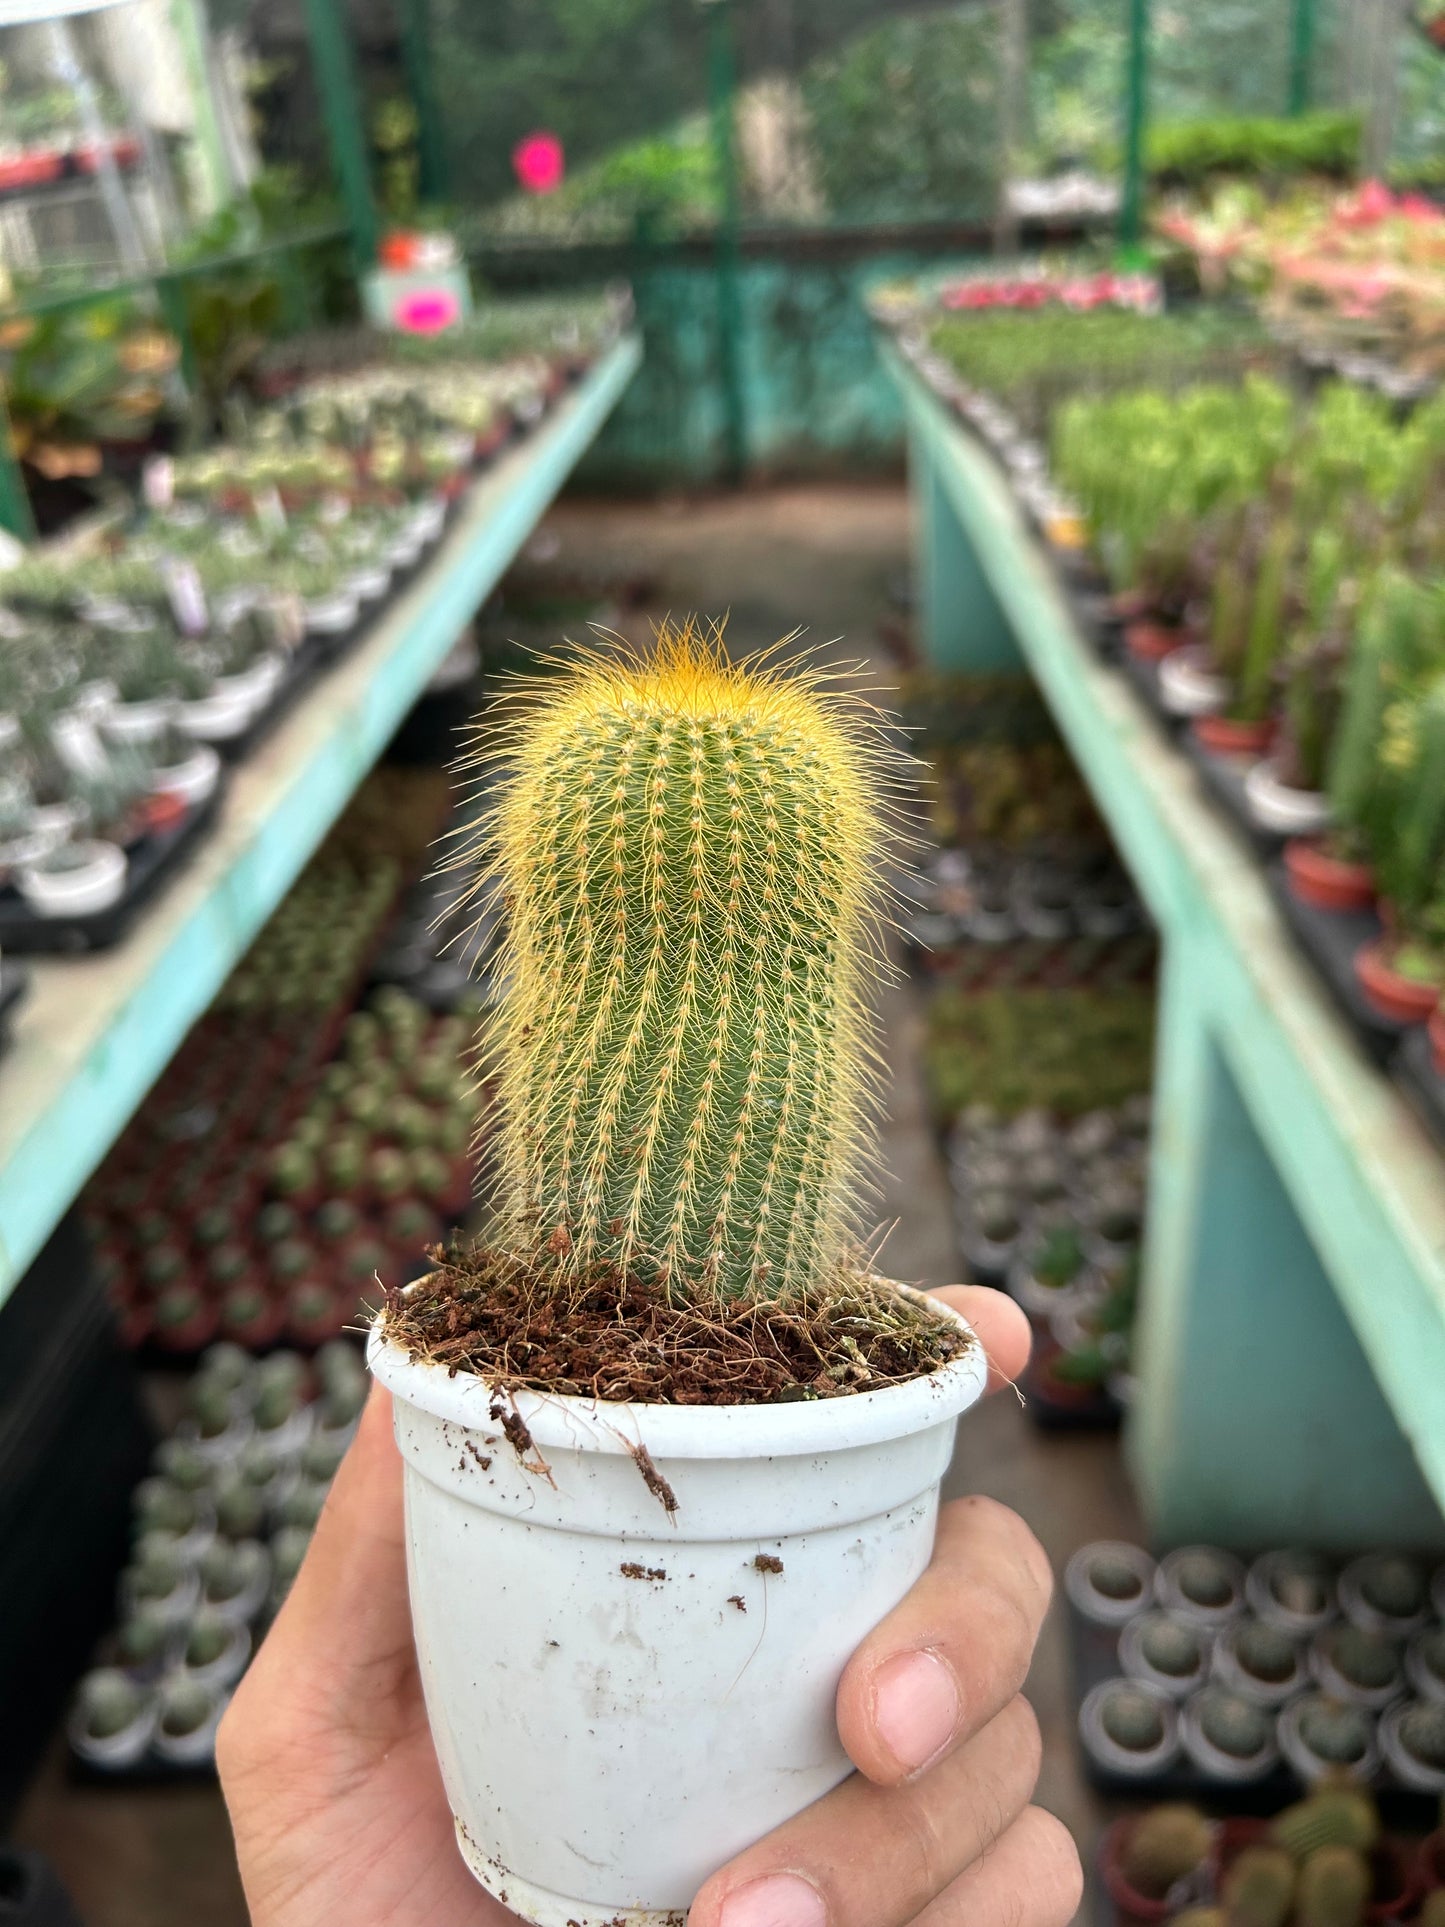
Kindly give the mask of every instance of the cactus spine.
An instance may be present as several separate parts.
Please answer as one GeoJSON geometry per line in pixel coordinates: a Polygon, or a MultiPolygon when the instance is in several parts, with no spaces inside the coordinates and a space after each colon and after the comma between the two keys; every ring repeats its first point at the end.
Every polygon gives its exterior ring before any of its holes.
{"type": "Polygon", "coordinates": [[[1306,1861],[1299,1875],[1296,1911],[1297,1927],[1359,1927],[1364,1920],[1371,1890],[1370,1870],[1362,1854],[1349,1847],[1331,1846],[1320,1849],[1306,1861]]]}
{"type": "Polygon", "coordinates": [[[707,632],[664,626],[652,651],[587,652],[495,722],[477,757],[503,768],[492,842],[509,900],[505,966],[513,988],[490,1041],[499,1094],[503,1227],[510,1239],[543,1242],[565,1275],[601,1263],[660,1276],[679,1294],[798,1296],[835,1275],[850,1229],[872,1061],[870,1000],[882,966],[876,883],[888,815],[881,799],[888,755],[867,705],[824,692],[817,672],[784,673],[765,660],[730,665],[718,630],[707,632]]]}
{"type": "Polygon", "coordinates": [[[1210,1851],[1214,1828],[1201,1812],[1186,1804],[1159,1805],[1142,1815],[1127,1835],[1119,1860],[1124,1874],[1137,1893],[1160,1900],[1180,1880],[1200,1866],[1210,1851]]]}
{"type": "Polygon", "coordinates": [[[1279,1847],[1254,1846],[1243,1849],[1229,1869],[1223,1881],[1221,1895],[1230,1927],[1283,1927],[1294,1896],[1296,1881],[1296,1868],[1289,1854],[1279,1847]]]}

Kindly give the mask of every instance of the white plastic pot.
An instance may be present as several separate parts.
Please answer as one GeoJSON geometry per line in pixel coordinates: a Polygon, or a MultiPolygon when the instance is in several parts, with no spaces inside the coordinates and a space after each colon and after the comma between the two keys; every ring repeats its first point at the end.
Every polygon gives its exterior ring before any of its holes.
{"type": "Polygon", "coordinates": [[[215,791],[221,767],[219,754],[203,742],[182,763],[154,768],[152,775],[152,787],[155,792],[177,797],[188,807],[193,807],[206,800],[215,791]]]}
{"type": "Polygon", "coordinates": [[[346,589],[363,603],[376,601],[385,594],[390,584],[391,570],[385,563],[360,568],[347,577],[345,584],[346,589]]]}
{"type": "Polygon", "coordinates": [[[110,907],[123,894],[128,865],[125,853],[119,846],[99,840],[76,846],[86,853],[87,861],[74,869],[48,870],[38,865],[20,870],[17,883],[24,898],[39,915],[56,917],[94,914],[110,907]]]}
{"type": "Polygon", "coordinates": [[[359,599],[348,590],[343,589],[324,596],[308,600],[305,605],[305,617],[307,630],[312,633],[324,635],[342,634],[353,626],[359,614],[359,599]]]}
{"type": "Polygon", "coordinates": [[[176,707],[170,697],[134,701],[116,701],[104,715],[104,734],[116,743],[141,744],[152,740],[161,733],[171,719],[176,707]]]}
{"type": "Polygon", "coordinates": [[[1210,667],[1211,659],[1208,651],[1202,645],[1187,645],[1173,651],[1161,660],[1157,670],[1159,699],[1166,711],[1173,715],[1188,717],[1218,713],[1229,699],[1230,687],[1227,681],[1210,667]]]}
{"type": "Polygon", "coordinates": [[[1244,785],[1246,803],[1256,824],[1265,831],[1282,836],[1303,836],[1319,834],[1330,825],[1331,811],[1328,799],[1323,793],[1292,788],[1281,781],[1274,763],[1268,758],[1254,764],[1247,772],[1244,785]]]}
{"type": "Polygon", "coordinates": [[[484,1379],[410,1361],[374,1327],[367,1354],[374,1374],[393,1393],[396,1436],[405,1462],[408,1569],[417,1649],[431,1727],[463,1857],[480,1884],[537,1927],[673,1926],[706,1878],[734,1855],[839,1783],[851,1769],[835,1729],[835,1688],[850,1653],[926,1569],[957,1416],[980,1396],[987,1372],[981,1347],[927,1377],[866,1395],[767,1406],[691,1407],[608,1404],[522,1392],[504,1404],[484,1379]],[[498,1422],[515,1410],[533,1445],[521,1459],[498,1422]],[[644,1446],[677,1508],[668,1510],[633,1455],[644,1446]]]}

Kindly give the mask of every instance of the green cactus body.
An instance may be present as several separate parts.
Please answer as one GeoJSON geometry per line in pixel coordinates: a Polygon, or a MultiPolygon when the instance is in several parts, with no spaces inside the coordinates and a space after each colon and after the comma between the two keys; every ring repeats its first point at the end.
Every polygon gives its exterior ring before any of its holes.
{"type": "Polygon", "coordinates": [[[1275,667],[1284,639],[1291,566],[1295,545],[1295,529],[1289,521],[1281,521],[1271,529],[1265,542],[1256,581],[1237,702],[1238,713],[1245,719],[1259,721],[1267,714],[1272,697],[1275,667]]]}
{"type": "Polygon", "coordinates": [[[664,628],[653,652],[584,655],[569,675],[544,679],[522,718],[506,714],[496,733],[507,769],[493,836],[510,908],[505,965],[515,989],[490,1042],[499,1078],[504,1229],[509,1239],[545,1243],[565,1273],[601,1263],[661,1276],[681,1295],[800,1294],[835,1275],[846,1244],[871,1064],[869,998],[881,964],[874,878],[885,821],[876,799],[883,752],[868,709],[821,693],[815,677],[726,662],[720,637],[664,628]]]}
{"type": "Polygon", "coordinates": [[[1121,1850],[1120,1865],[1128,1881],[1137,1892],[1154,1899],[1162,1899],[1177,1882],[1200,1866],[1208,1855],[1213,1837],[1213,1826],[1197,1809],[1184,1803],[1157,1806],[1140,1817],[1127,1836],[1121,1850]]]}
{"type": "Polygon", "coordinates": [[[1271,1830],[1273,1840],[1301,1863],[1324,1846],[1344,1846],[1363,1853],[1371,1850],[1379,1837],[1380,1825],[1375,1805],[1366,1793],[1348,1788],[1325,1788],[1283,1811],[1276,1817],[1271,1830]]]}
{"type": "Polygon", "coordinates": [[[1428,899],[1439,874],[1441,858],[1445,853],[1445,674],[1435,680],[1420,703],[1416,726],[1418,746],[1407,795],[1403,804],[1393,865],[1392,887],[1401,911],[1417,912],[1428,899]]]}
{"type": "Polygon", "coordinates": [[[1388,668],[1391,638],[1397,625],[1401,599],[1410,586],[1395,578],[1382,577],[1370,602],[1350,656],[1344,700],[1328,773],[1328,792],[1336,820],[1350,829],[1361,829],[1375,782],[1379,737],[1389,693],[1388,668]]]}
{"type": "Polygon", "coordinates": [[[1221,1895],[1230,1927],[1283,1927],[1294,1896],[1297,1875],[1295,1864],[1289,1853],[1279,1847],[1253,1846],[1244,1848],[1230,1867],[1222,1882],[1221,1895]]]}
{"type": "Polygon", "coordinates": [[[1359,1927],[1364,1920],[1371,1890],[1371,1872],[1363,1855],[1351,1847],[1330,1846],[1319,1849],[1304,1863],[1299,1876],[1295,1917],[1299,1927],[1359,1927]]]}

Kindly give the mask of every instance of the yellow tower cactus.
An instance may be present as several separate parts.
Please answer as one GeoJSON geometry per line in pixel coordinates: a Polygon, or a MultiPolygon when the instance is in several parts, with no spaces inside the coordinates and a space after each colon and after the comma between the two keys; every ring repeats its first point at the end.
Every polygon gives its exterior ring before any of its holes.
{"type": "Polygon", "coordinates": [[[478,760],[500,765],[500,792],[487,846],[505,888],[509,920],[502,963],[509,989],[490,1043],[499,1094],[501,1174],[508,1237],[541,1243],[575,1276],[600,1263],[663,1279],[679,1296],[797,1295],[835,1275],[851,1231],[872,1060],[873,997],[882,962],[879,909],[889,753],[869,705],[826,688],[823,673],[763,659],[730,664],[718,630],[664,626],[653,649],[589,650],[506,706],[484,735],[478,760]]]}

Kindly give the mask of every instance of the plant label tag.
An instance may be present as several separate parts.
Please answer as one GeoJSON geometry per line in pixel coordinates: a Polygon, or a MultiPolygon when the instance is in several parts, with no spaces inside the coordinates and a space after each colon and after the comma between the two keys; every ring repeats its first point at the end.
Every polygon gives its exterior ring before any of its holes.
{"type": "Polygon", "coordinates": [[[208,607],[199,574],[193,563],[171,559],[165,564],[164,573],[171,610],[178,627],[185,635],[195,637],[206,633],[210,625],[208,607]]]}
{"type": "Polygon", "coordinates": [[[171,506],[175,492],[175,465],[169,457],[157,456],[146,460],[142,473],[142,494],[146,506],[155,512],[163,512],[171,506]]]}
{"type": "Polygon", "coordinates": [[[273,536],[284,535],[288,525],[286,513],[279,491],[274,484],[255,490],[253,497],[253,504],[258,521],[267,532],[273,536]]]}

